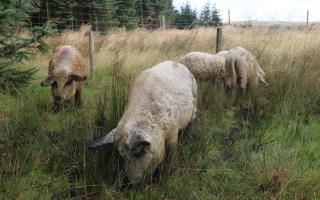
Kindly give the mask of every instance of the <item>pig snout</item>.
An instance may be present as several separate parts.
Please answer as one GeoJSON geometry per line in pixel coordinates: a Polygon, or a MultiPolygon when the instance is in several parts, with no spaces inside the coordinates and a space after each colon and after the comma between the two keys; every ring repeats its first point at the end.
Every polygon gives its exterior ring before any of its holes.
{"type": "Polygon", "coordinates": [[[55,96],[54,99],[54,105],[56,106],[60,106],[63,102],[63,98],[60,96],[55,96]]]}

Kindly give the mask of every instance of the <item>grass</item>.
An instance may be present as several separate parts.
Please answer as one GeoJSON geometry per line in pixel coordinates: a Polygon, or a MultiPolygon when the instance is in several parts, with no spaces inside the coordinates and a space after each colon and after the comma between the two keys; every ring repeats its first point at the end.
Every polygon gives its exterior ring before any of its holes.
{"type": "MultiPolygon", "coordinates": [[[[104,35],[97,35],[97,75],[96,80],[89,80],[84,87],[84,106],[78,110],[71,104],[67,105],[61,113],[50,113],[52,102],[49,88],[41,88],[38,82],[46,76],[49,55],[38,55],[22,67],[36,66],[39,70],[34,82],[14,96],[7,94],[0,94],[0,199],[67,199],[75,197],[79,199],[300,199],[320,199],[320,86],[320,57],[320,45],[319,30],[313,30],[307,34],[297,30],[241,29],[224,29],[223,49],[242,46],[253,52],[268,75],[269,87],[253,89],[246,95],[235,94],[229,99],[220,88],[213,87],[211,82],[199,84],[198,116],[189,132],[182,131],[179,143],[181,166],[175,173],[162,172],[160,183],[146,184],[139,188],[129,190],[120,187],[122,177],[121,162],[115,149],[111,146],[99,151],[92,152],[87,149],[88,142],[110,130],[115,126],[123,111],[128,90],[132,81],[142,70],[166,59],[176,59],[190,51],[198,51],[213,52],[216,31],[212,29],[182,30],[173,30],[148,32],[144,30],[125,32],[120,31],[104,35]]],[[[83,54],[87,56],[87,40],[84,28],[81,32],[67,32],[60,36],[46,39],[50,45],[72,44],[83,50],[83,54]]]]}

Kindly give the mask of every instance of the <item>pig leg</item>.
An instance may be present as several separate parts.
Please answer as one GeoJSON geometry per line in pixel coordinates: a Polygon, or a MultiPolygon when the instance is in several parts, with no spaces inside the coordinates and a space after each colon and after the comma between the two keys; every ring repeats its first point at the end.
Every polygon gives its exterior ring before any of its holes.
{"type": "Polygon", "coordinates": [[[80,107],[82,103],[81,97],[82,95],[82,90],[80,89],[76,91],[75,98],[75,105],[78,107],[80,107]]]}
{"type": "Polygon", "coordinates": [[[245,73],[244,72],[244,76],[240,77],[239,81],[240,83],[240,89],[242,93],[245,93],[246,91],[247,81],[247,77],[245,73]]]}
{"type": "Polygon", "coordinates": [[[247,85],[248,78],[247,73],[248,68],[249,70],[249,63],[244,59],[246,58],[241,57],[236,60],[236,71],[239,85],[241,90],[243,94],[244,93],[247,85]]]}
{"type": "Polygon", "coordinates": [[[168,135],[168,139],[166,141],[166,157],[165,161],[161,163],[161,164],[154,172],[152,181],[156,183],[160,183],[161,179],[161,174],[164,172],[174,171],[177,169],[178,165],[177,147],[178,137],[178,131],[176,130],[174,131],[170,131],[168,135]]]}
{"type": "Polygon", "coordinates": [[[171,132],[170,137],[167,141],[167,156],[169,160],[169,161],[173,168],[177,168],[179,166],[178,151],[177,153],[178,145],[178,130],[175,130],[171,132]]]}

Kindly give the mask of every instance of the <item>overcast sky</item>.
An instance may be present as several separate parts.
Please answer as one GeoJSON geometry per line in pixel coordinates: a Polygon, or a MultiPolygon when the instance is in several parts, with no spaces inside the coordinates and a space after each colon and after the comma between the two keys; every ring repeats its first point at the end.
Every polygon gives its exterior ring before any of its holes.
{"type": "MultiPolygon", "coordinates": [[[[222,18],[227,21],[227,15],[229,9],[231,12],[231,20],[250,20],[273,21],[288,21],[299,22],[306,21],[306,14],[308,9],[310,12],[310,21],[315,22],[320,20],[320,0],[189,0],[189,4],[190,3],[192,7],[197,9],[199,13],[203,5],[208,1],[211,5],[216,4],[217,8],[221,11],[222,18]]],[[[182,5],[186,3],[188,0],[178,0],[174,0],[174,5],[178,8],[182,5]]]]}

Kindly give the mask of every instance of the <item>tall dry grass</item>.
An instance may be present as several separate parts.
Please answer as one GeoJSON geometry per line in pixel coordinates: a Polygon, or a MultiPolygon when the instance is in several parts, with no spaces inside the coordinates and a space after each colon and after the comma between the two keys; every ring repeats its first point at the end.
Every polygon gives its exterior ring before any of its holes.
{"type": "MultiPolygon", "coordinates": [[[[95,42],[95,50],[96,64],[99,68],[111,65],[116,52],[125,57],[124,68],[131,68],[137,66],[150,66],[164,60],[176,60],[183,55],[191,51],[201,51],[210,53],[214,53],[216,29],[210,28],[201,28],[192,30],[159,30],[151,31],[147,30],[119,31],[114,31],[106,34],[96,33],[95,42]]],[[[297,57],[305,57],[312,56],[319,49],[320,41],[319,35],[320,29],[314,29],[307,34],[304,30],[296,30],[259,28],[251,29],[229,28],[225,28],[223,32],[223,49],[227,49],[238,46],[242,46],[253,52],[261,63],[266,64],[262,67],[267,70],[283,69],[289,67],[290,63],[297,62],[297,57]],[[286,58],[286,66],[280,66],[279,64],[286,58]]],[[[78,31],[67,31],[60,34],[60,36],[47,38],[46,40],[50,46],[54,47],[67,44],[73,45],[80,49],[87,59],[88,57],[88,33],[90,30],[90,26],[84,26],[78,31]]],[[[48,59],[48,55],[36,57],[38,58],[30,63],[40,66],[46,65],[45,61],[48,59]]]]}

